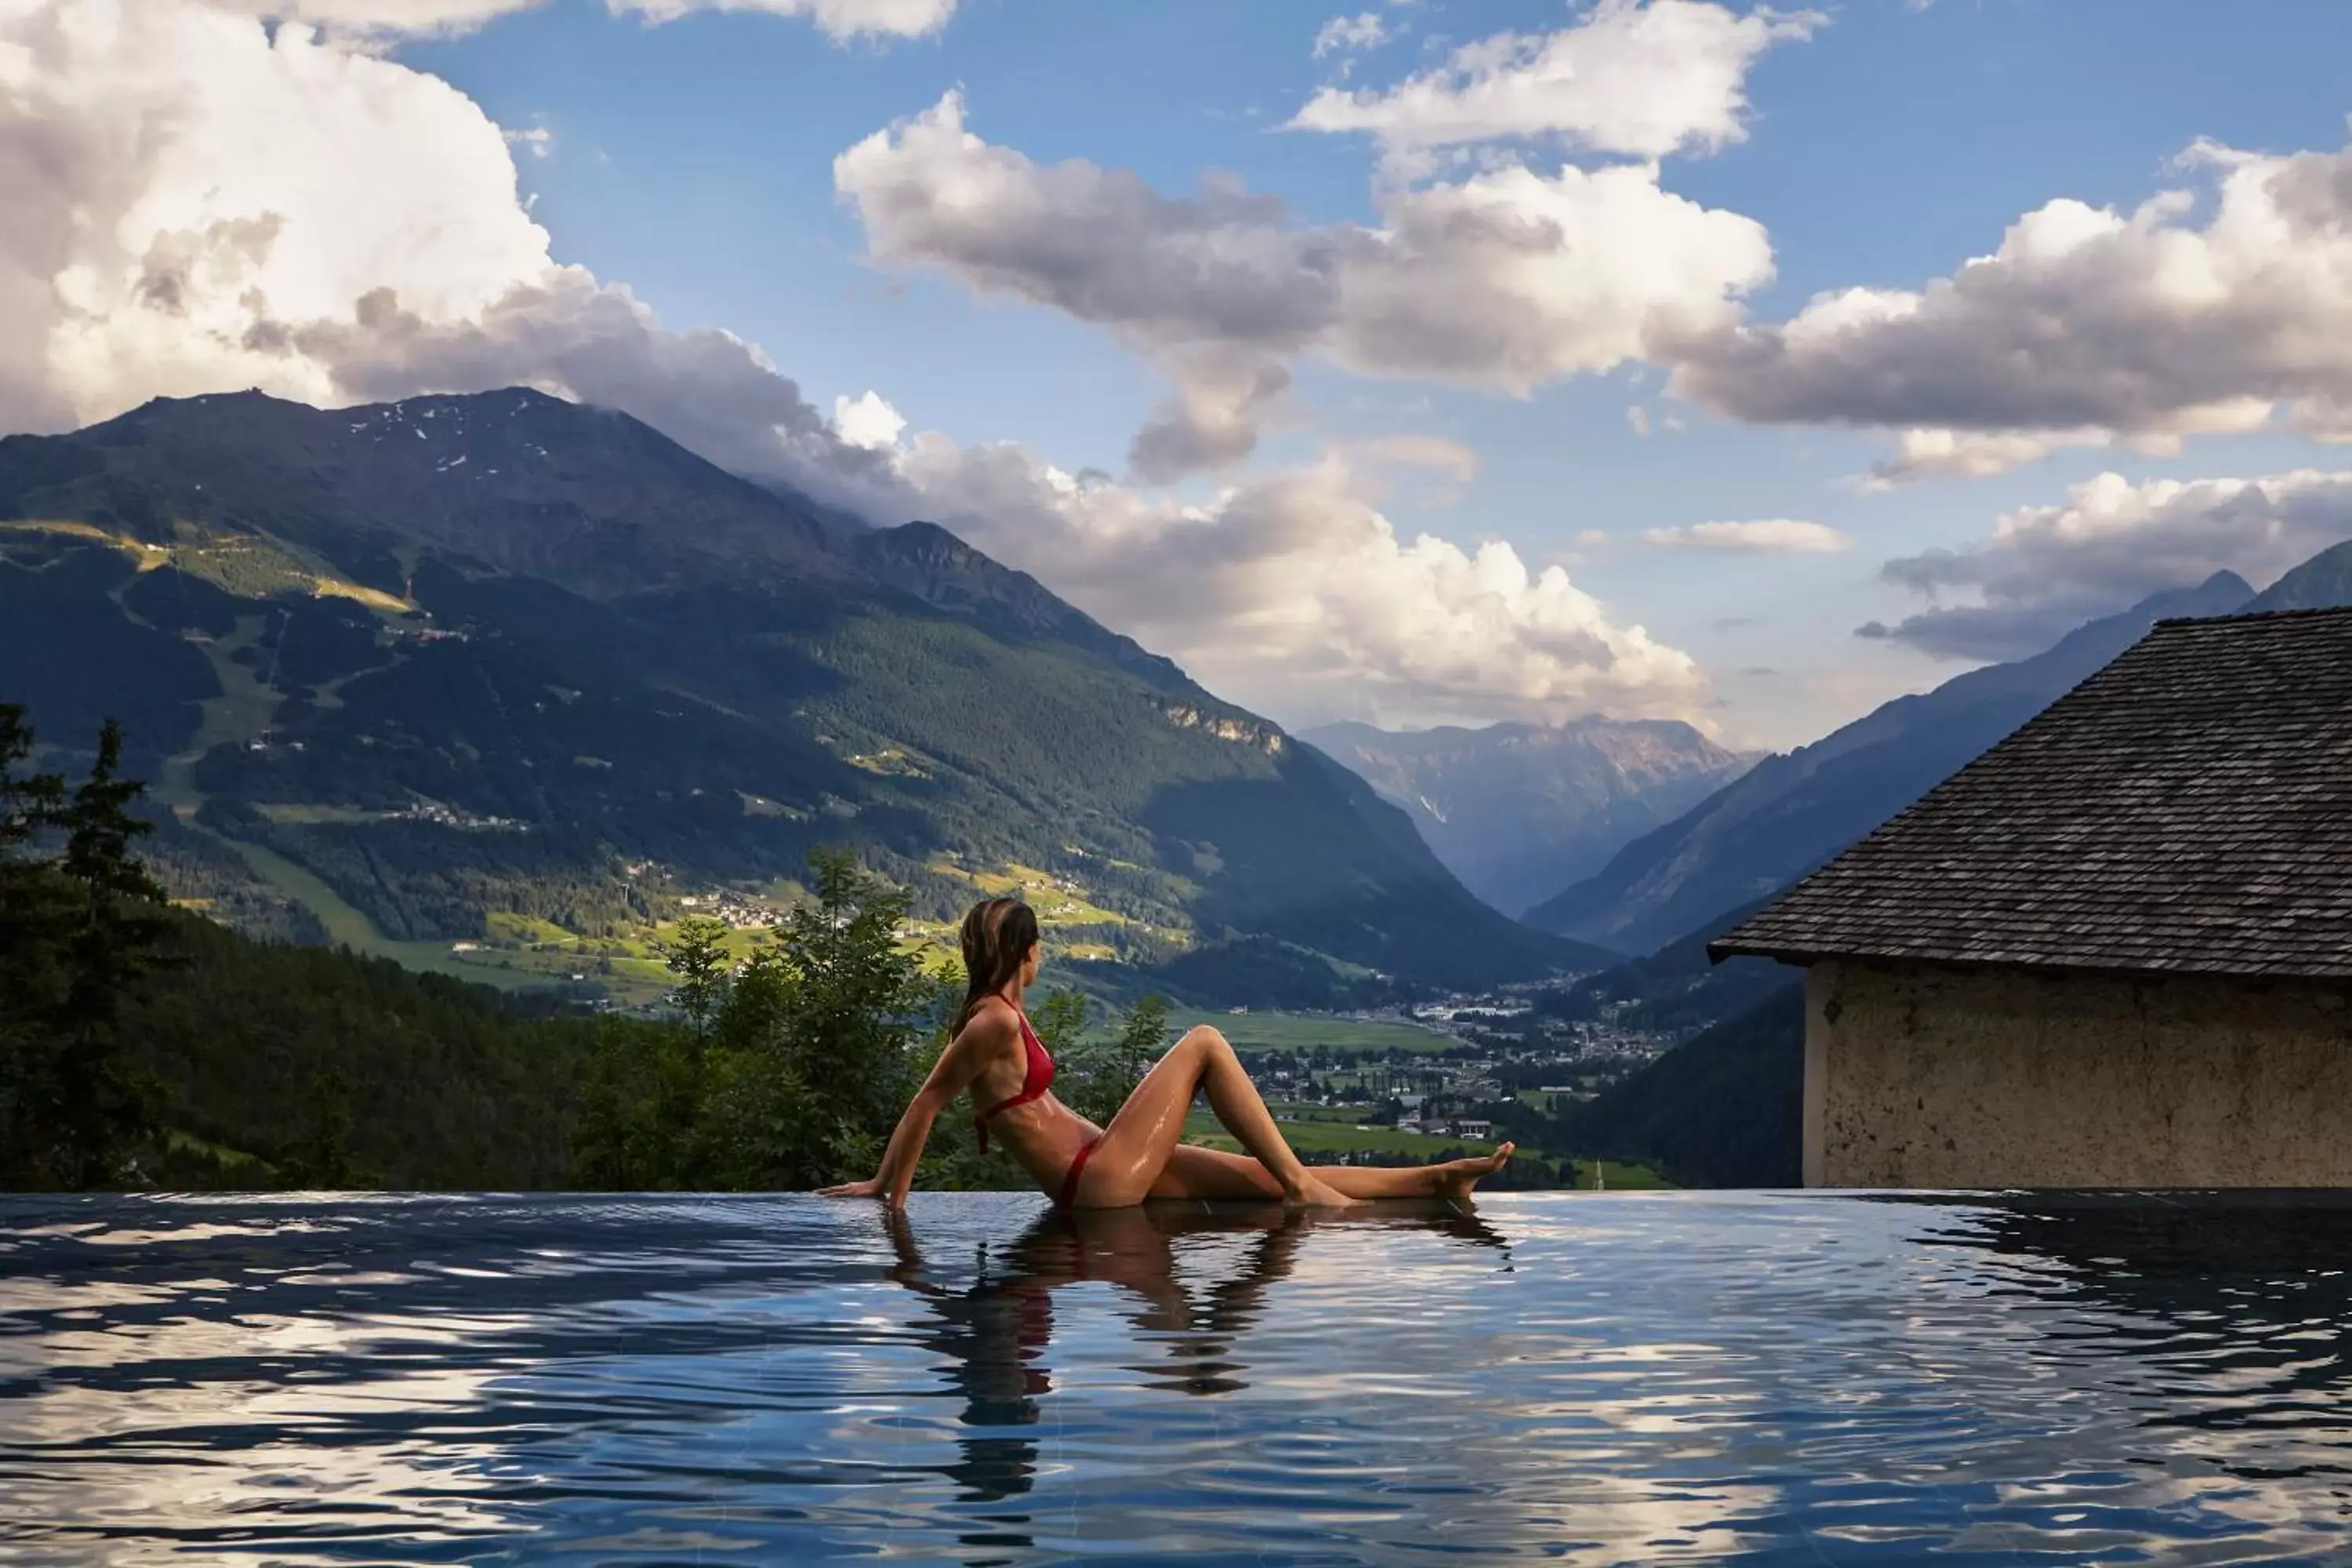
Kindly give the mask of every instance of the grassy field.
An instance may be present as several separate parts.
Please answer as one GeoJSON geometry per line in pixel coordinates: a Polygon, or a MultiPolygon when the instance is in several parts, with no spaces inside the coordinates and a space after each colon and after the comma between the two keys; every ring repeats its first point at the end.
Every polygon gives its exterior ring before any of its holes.
{"type": "Polygon", "coordinates": [[[373,823],[389,819],[393,812],[309,803],[257,803],[254,809],[272,823],[299,825],[373,823]]]}
{"type": "Polygon", "coordinates": [[[495,954],[457,954],[446,941],[401,941],[385,936],[363,912],[351,905],[312,872],[272,850],[243,840],[221,839],[275,892],[310,909],[326,928],[331,941],[367,956],[390,958],[408,968],[514,989],[544,985],[559,978],[553,972],[496,968],[495,954]]]}
{"type": "Polygon", "coordinates": [[[222,686],[222,694],[203,701],[199,730],[186,749],[166,760],[161,778],[151,783],[150,796],[186,820],[204,804],[204,795],[194,785],[194,765],[215,745],[250,742],[264,735],[280,698],[254,674],[251,668],[230,656],[257,645],[267,626],[263,616],[238,618],[234,631],[217,641],[202,645],[222,686]]]}
{"type": "Polygon", "coordinates": [[[1214,1014],[1202,1020],[1214,1025],[1240,1051],[1263,1050],[1307,1051],[1318,1048],[1384,1053],[1391,1049],[1419,1053],[1444,1050],[1459,1043],[1451,1036],[1418,1025],[1253,1011],[1246,1014],[1214,1014]]]}

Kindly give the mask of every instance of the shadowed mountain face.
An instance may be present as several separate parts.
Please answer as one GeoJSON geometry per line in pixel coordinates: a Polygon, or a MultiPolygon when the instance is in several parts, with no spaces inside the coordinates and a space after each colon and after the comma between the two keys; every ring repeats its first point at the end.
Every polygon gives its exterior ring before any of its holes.
{"type": "Polygon", "coordinates": [[[0,440],[0,699],[29,703],[47,740],[78,743],[116,711],[180,826],[349,903],[388,942],[474,938],[502,918],[607,937],[663,910],[650,889],[793,876],[812,845],[845,842],[915,891],[920,915],[948,917],[986,885],[1058,883],[1056,942],[1145,980],[1181,963],[1192,991],[1235,1002],[1331,1001],[1382,973],[1423,985],[1472,986],[1595,963],[1589,951],[1506,921],[1477,902],[1361,783],[1265,721],[1202,691],[1181,671],[929,523],[871,531],[716,469],[628,416],[516,390],[326,412],[252,394],[159,402],[73,436],[0,440]],[[1221,996],[1220,952],[1244,953],[1245,994],[1221,996]]]}
{"type": "Polygon", "coordinates": [[[1385,799],[1403,809],[1438,856],[1470,889],[1498,909],[1516,913],[1598,869],[1625,843],[1677,816],[1753,765],[1759,754],[1727,752],[1681,721],[1590,719],[1554,728],[1507,723],[1478,730],[1447,727],[1400,734],[1353,722],[1307,731],[1303,737],[1364,778],[1385,799]]]}
{"type": "MultiPolygon", "coordinates": [[[[1771,900],[1769,896],[1717,911],[1687,934],[1647,956],[1580,981],[1546,1004],[1567,1016],[1590,1016],[1602,1001],[1631,1003],[1618,1016],[1636,1026],[1671,1028],[1705,1025],[1700,1034],[1569,1113],[1565,1131],[1579,1148],[1654,1163],[1687,1185],[1786,1185],[1800,1180],[1804,1021],[1800,971],[1746,957],[1710,965],[1706,943],[1771,900]]],[[[2225,574],[2183,595],[2158,595],[2123,617],[2086,626],[2036,660],[1973,672],[1910,704],[1926,705],[1969,682],[2021,697],[2063,676],[2049,700],[2095,668],[2078,661],[2107,644],[2117,653],[2158,616],[2326,608],[2352,604],[2352,542],[2316,554],[2248,601],[2242,583],[2225,574]]],[[[1709,812],[1724,812],[1745,781],[1666,831],[1706,847],[1709,812]]],[[[1790,820],[1818,823],[1818,802],[1809,804],[1790,789],[1790,820]]],[[[1881,739],[1920,735],[1916,720],[1881,739]]],[[[1900,805],[1853,829],[1856,838],[1900,805]]],[[[1976,746],[1945,771],[1954,771],[1985,746],[1976,746]]],[[[1758,774],[1793,759],[1780,758],[1760,766],[1758,774]]],[[[1752,821],[1772,820],[1768,804],[1752,821]]],[[[1866,746],[1852,754],[1867,763],[1866,746]]]]}
{"type": "Polygon", "coordinates": [[[1768,759],[1673,822],[1625,846],[1599,872],[1531,909],[1525,918],[1542,928],[1627,952],[1646,952],[1706,926],[1726,911],[1780,888],[1838,853],[2002,738],[2134,642],[2160,617],[2229,614],[2245,606],[2253,591],[2242,578],[2225,571],[2195,588],[2158,595],[2118,615],[2087,624],[2040,656],[1964,673],[1928,693],[1900,698],[1807,747],[1768,759]]]}
{"type": "Polygon", "coordinates": [[[2325,550],[2284,574],[2243,607],[2248,613],[2326,608],[2352,605],[2352,540],[2325,550]]]}

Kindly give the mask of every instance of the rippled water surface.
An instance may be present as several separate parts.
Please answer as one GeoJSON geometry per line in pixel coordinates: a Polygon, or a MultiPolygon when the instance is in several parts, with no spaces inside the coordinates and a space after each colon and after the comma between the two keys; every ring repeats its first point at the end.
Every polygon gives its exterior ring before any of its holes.
{"type": "Polygon", "coordinates": [[[1062,1220],[1027,1196],[920,1194],[898,1226],[871,1205],[802,1198],[19,1199],[0,1201],[0,1561],[14,1563],[792,1563],[856,1557],[982,1564],[1064,1560],[1343,1564],[1531,1558],[1581,1563],[2352,1563],[2352,1379],[2345,1362],[2352,1205],[2295,1195],[1903,1201],[1823,1194],[1528,1194],[1488,1198],[1475,1215],[1438,1210],[1316,1220],[1176,1207],[1062,1220]]]}

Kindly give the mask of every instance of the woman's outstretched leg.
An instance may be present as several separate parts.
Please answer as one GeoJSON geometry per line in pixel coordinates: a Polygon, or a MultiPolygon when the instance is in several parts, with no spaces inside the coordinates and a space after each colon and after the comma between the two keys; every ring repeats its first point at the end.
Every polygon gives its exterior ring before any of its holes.
{"type": "MultiPolygon", "coordinates": [[[[1491,1154],[1419,1167],[1314,1166],[1317,1175],[1336,1191],[1357,1200],[1468,1197],[1477,1182],[1501,1169],[1509,1160],[1516,1146],[1506,1142],[1491,1154]]],[[[1151,1197],[1240,1200],[1278,1196],[1281,1189],[1260,1162],[1247,1156],[1183,1144],[1173,1151],[1151,1197]]]]}
{"type": "Polygon", "coordinates": [[[1154,1190],[1179,1145],[1194,1093],[1204,1089],[1214,1114],[1265,1169],[1283,1200],[1300,1205],[1343,1206],[1354,1201],[1308,1170],[1291,1150],[1229,1042],[1215,1029],[1203,1026],[1191,1030],[1156,1064],[1112,1119],[1085,1165],[1075,1198],[1082,1207],[1118,1207],[1140,1202],[1154,1190]]]}

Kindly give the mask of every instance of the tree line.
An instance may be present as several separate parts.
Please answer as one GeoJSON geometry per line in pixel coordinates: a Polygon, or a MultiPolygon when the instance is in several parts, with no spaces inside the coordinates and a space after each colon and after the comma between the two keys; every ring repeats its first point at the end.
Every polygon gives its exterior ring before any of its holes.
{"type": "Polygon", "coordinates": [[[129,811],[144,786],[119,777],[123,736],[114,721],[105,722],[89,775],[74,788],[57,772],[21,772],[33,753],[34,737],[22,706],[0,704],[0,1178],[12,1185],[79,1188],[114,1184],[127,1174],[130,1155],[151,1131],[151,1085],[118,1025],[124,994],[172,962],[163,892],[131,848],[150,826],[129,811]]]}
{"type": "MultiPolygon", "coordinates": [[[[31,769],[36,740],[23,707],[0,704],[0,1187],[41,1189],[171,1186],[782,1190],[868,1173],[901,1108],[946,1043],[946,1023],[964,984],[958,972],[928,973],[898,939],[908,898],[837,848],[811,855],[811,897],[735,960],[721,921],[690,918],[662,944],[676,984],[673,1018],[593,1017],[348,952],[255,942],[172,907],[136,848],[150,826],[134,811],[144,786],[120,776],[122,735],[110,721],[84,780],[31,769]]],[[[1166,1044],[1167,1005],[1155,996],[1131,1008],[1107,1043],[1087,1043],[1087,999],[1058,991],[1033,1004],[1036,1027],[1060,1063],[1055,1092],[1085,1116],[1107,1121],[1166,1044]]],[[[1030,1185],[1001,1151],[982,1156],[966,1121],[942,1120],[918,1179],[928,1187],[971,1189],[1030,1185]]]]}
{"type": "MultiPolygon", "coordinates": [[[[611,1188],[801,1189],[871,1173],[900,1111],[944,1048],[966,979],[953,965],[929,975],[897,939],[909,895],[865,872],[851,851],[821,847],[811,855],[810,897],[755,941],[748,958],[731,957],[726,923],[702,916],[683,920],[660,947],[677,984],[671,997],[684,1022],[675,1026],[610,1021],[588,1067],[578,1145],[583,1184],[611,1188]]],[[[1164,1047],[1168,1032],[1165,1000],[1148,996],[1128,1012],[1116,1037],[1098,1046],[1086,1042],[1088,999],[1068,990],[1047,994],[1031,1008],[1037,1034],[1057,1059],[1056,1095],[1086,1117],[1107,1122],[1164,1047]]],[[[925,1187],[964,1191],[1032,1184],[1000,1152],[983,1155],[967,1121],[945,1117],[934,1128],[917,1182],[925,1187]]]]}

